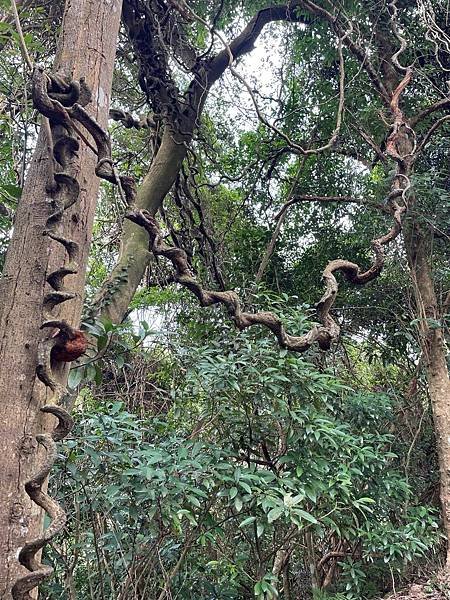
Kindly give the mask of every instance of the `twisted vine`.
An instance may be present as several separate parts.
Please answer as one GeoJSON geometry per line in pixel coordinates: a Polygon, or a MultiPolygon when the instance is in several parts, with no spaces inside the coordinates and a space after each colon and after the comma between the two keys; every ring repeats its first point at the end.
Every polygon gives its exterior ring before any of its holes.
{"type": "Polygon", "coordinates": [[[163,239],[157,220],[146,210],[140,210],[131,205],[130,210],[124,217],[144,228],[149,233],[150,249],[156,256],[163,256],[171,262],[175,270],[175,280],[194,294],[202,307],[218,304],[224,305],[240,331],[254,325],[260,325],[269,329],[276,337],[280,346],[294,352],[304,352],[316,343],[323,350],[328,350],[332,342],[337,339],[340,333],[340,327],[330,313],[335,302],[339,288],[336,273],[340,271],[348,282],[357,285],[363,285],[375,279],[382,271],[385,261],[384,247],[396,238],[401,232],[403,218],[408,208],[407,195],[411,185],[409,177],[414,156],[410,150],[411,129],[399,106],[400,97],[412,78],[410,69],[406,69],[406,74],[392,94],[390,105],[393,117],[392,129],[387,141],[387,153],[396,162],[397,168],[392,180],[391,189],[386,199],[384,211],[392,217],[393,223],[388,232],[372,240],[373,263],[366,271],[362,271],[358,264],[342,259],[331,260],[322,273],[322,279],[325,284],[325,292],[316,307],[321,325],[314,325],[306,334],[299,336],[292,335],[287,332],[281,320],[272,312],[263,311],[252,313],[244,311],[238,294],[233,291],[214,291],[204,289],[194,275],[189,265],[188,256],[184,250],[175,246],[169,246],[163,239]]]}
{"type": "Polygon", "coordinates": [[[48,405],[41,408],[42,412],[52,414],[58,418],[58,424],[51,434],[38,434],[35,439],[43,446],[46,452],[46,459],[38,472],[29,480],[25,484],[25,489],[30,498],[51,517],[51,524],[40,537],[25,544],[19,554],[19,562],[31,572],[20,578],[15,584],[12,590],[12,596],[14,600],[27,600],[33,597],[30,593],[36,587],[46,578],[52,574],[53,568],[40,562],[36,557],[38,552],[47,544],[64,528],[66,521],[66,514],[62,507],[46,493],[41,489],[56,459],[57,453],[56,442],[66,437],[73,427],[73,421],[67,411],[60,407],[48,405]]]}
{"type": "Polygon", "coordinates": [[[59,422],[52,432],[36,435],[36,441],[45,449],[46,457],[40,469],[25,484],[25,490],[32,501],[45,511],[51,519],[51,524],[39,537],[26,543],[19,552],[19,562],[30,572],[17,580],[12,589],[13,600],[27,600],[32,598],[31,591],[53,572],[52,568],[40,562],[36,555],[65,527],[66,514],[60,505],[45,492],[42,487],[56,459],[56,442],[66,437],[73,427],[73,420],[65,409],[58,405],[66,392],[66,388],[57,382],[52,366],[55,361],[71,361],[79,357],[86,349],[87,342],[83,333],[75,329],[65,321],[56,319],[52,314],[57,306],[74,298],[75,294],[64,286],[65,276],[77,274],[79,249],[76,242],[64,236],[60,231],[64,212],[79,199],[79,184],[70,171],[80,145],[65,117],[66,109],[77,101],[87,103],[91,97],[83,82],[74,82],[56,75],[47,76],[39,66],[34,70],[32,79],[34,107],[49,120],[45,122],[52,176],[52,181],[46,190],[49,196],[50,213],[46,221],[44,235],[64,246],[69,261],[51,272],[46,279],[52,291],[45,294],[43,302],[44,320],[40,329],[57,330],[57,334],[42,341],[38,348],[37,376],[52,392],[49,403],[40,409],[44,413],[53,414],[59,422]]]}
{"type": "Polygon", "coordinates": [[[171,262],[175,270],[174,280],[194,294],[203,308],[217,304],[223,304],[239,330],[243,330],[253,325],[261,325],[273,332],[281,347],[297,352],[307,351],[315,342],[323,350],[328,350],[341,331],[339,326],[329,313],[335,301],[338,289],[335,273],[340,270],[347,280],[354,284],[362,285],[374,279],[382,270],[385,259],[383,247],[398,235],[401,229],[401,218],[405,207],[398,207],[394,215],[394,224],[386,234],[372,241],[375,259],[370,268],[362,273],[358,265],[349,261],[339,259],[330,262],[322,274],[326,289],[324,294],[316,306],[322,324],[314,326],[303,336],[295,336],[288,333],[280,319],[273,312],[263,311],[252,313],[244,311],[238,294],[233,291],[214,291],[204,289],[194,276],[189,266],[188,258],[184,250],[174,246],[167,245],[163,238],[157,221],[147,210],[131,210],[126,214],[126,218],[144,228],[149,234],[151,251],[157,256],[163,256],[171,262]]]}
{"type": "MultiPolygon", "coordinates": [[[[364,272],[356,263],[341,259],[330,261],[322,273],[322,278],[325,284],[325,292],[316,306],[321,324],[313,326],[310,331],[301,336],[295,336],[288,333],[280,319],[271,312],[250,313],[243,310],[239,296],[233,291],[213,291],[204,289],[195,277],[189,266],[188,256],[183,249],[166,244],[162,236],[156,219],[147,211],[131,206],[131,210],[124,216],[144,228],[149,234],[151,251],[157,256],[163,256],[171,262],[175,270],[175,281],[190,290],[197,298],[201,306],[224,305],[233,319],[238,329],[242,330],[253,325],[262,325],[274,333],[281,347],[298,352],[303,352],[316,343],[323,350],[328,350],[332,342],[337,339],[340,333],[340,327],[330,313],[335,302],[338,290],[337,272],[341,272],[348,282],[358,285],[363,285],[375,279],[382,271],[385,261],[384,247],[396,238],[401,232],[403,219],[408,207],[407,195],[411,185],[410,180],[411,169],[414,161],[415,141],[414,132],[399,105],[401,96],[411,81],[412,73],[411,67],[402,67],[397,60],[404,50],[404,41],[396,28],[394,32],[400,43],[400,48],[392,57],[393,64],[406,74],[390,95],[375,75],[372,79],[391,112],[393,119],[391,130],[386,143],[386,153],[396,164],[396,171],[392,179],[391,188],[382,210],[392,217],[393,223],[389,231],[371,241],[374,258],[372,265],[364,272]]],[[[345,33],[342,38],[357,57],[363,50],[354,45],[345,33]]],[[[331,15],[314,5],[314,11],[325,13],[327,20],[331,15]]],[[[393,16],[394,22],[396,15],[395,0],[392,0],[393,16]]],[[[364,54],[363,63],[368,57],[364,54]]],[[[303,2],[309,8],[310,3],[303,2]]]]}

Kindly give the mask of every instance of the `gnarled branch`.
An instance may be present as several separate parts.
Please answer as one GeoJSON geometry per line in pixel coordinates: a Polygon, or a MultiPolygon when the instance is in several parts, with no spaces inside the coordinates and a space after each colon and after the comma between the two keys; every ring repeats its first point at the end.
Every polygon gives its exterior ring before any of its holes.
{"type": "Polygon", "coordinates": [[[381,272],[384,262],[383,246],[396,237],[401,230],[401,217],[405,209],[398,207],[394,224],[388,233],[372,242],[375,258],[374,262],[368,271],[362,272],[356,263],[339,259],[330,262],[323,273],[326,289],[324,294],[317,305],[321,325],[317,325],[304,335],[296,336],[287,333],[281,320],[271,312],[262,311],[257,313],[250,313],[243,310],[238,294],[233,291],[215,291],[203,289],[190,269],[186,253],[180,248],[168,246],[163,239],[157,221],[148,211],[132,210],[126,214],[126,218],[145,228],[149,235],[151,249],[155,255],[167,258],[175,268],[175,280],[194,294],[202,307],[223,304],[239,329],[243,330],[253,325],[261,325],[272,331],[276,337],[280,346],[294,352],[304,352],[316,342],[322,350],[327,350],[340,333],[340,328],[331,316],[330,311],[335,301],[338,289],[335,273],[340,270],[351,283],[362,285],[372,280],[381,272]]]}

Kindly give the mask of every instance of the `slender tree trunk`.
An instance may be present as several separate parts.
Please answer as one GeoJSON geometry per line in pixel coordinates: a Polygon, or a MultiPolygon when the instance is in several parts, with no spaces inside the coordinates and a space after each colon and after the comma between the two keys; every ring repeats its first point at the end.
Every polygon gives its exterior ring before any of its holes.
{"type": "Polygon", "coordinates": [[[444,532],[447,540],[447,551],[446,570],[450,573],[450,382],[443,331],[438,325],[442,316],[435,290],[431,266],[431,241],[428,234],[422,231],[418,224],[413,224],[405,229],[405,245],[412,277],[417,316],[420,321],[420,338],[433,414],[438,456],[440,477],[440,494],[444,532]]]}
{"type": "MultiPolygon", "coordinates": [[[[100,293],[94,303],[94,311],[114,323],[119,323],[123,320],[132,299],[143,277],[150,255],[148,248],[148,234],[143,228],[129,221],[124,221],[119,258],[113,270],[103,285],[100,293]]],[[[186,144],[190,139],[179,142],[174,138],[180,138],[180,134],[174,135],[170,126],[166,125],[159,149],[152,164],[137,193],[137,204],[139,208],[147,210],[154,216],[175,181],[187,152],[186,144]]]]}
{"type": "MultiPolygon", "coordinates": [[[[14,231],[7,254],[3,276],[0,282],[0,388],[2,400],[0,409],[0,599],[10,599],[12,584],[26,571],[17,563],[18,552],[25,542],[35,538],[42,529],[42,513],[24,491],[24,483],[39,467],[43,454],[37,450],[35,435],[47,426],[39,409],[46,401],[47,389],[36,377],[38,342],[43,336],[40,327],[43,321],[43,297],[48,290],[46,279],[50,272],[63,263],[65,256],[61,246],[43,234],[51,211],[45,186],[52,182],[49,152],[45,131],[42,127],[16,215],[14,231]]],[[[121,0],[67,0],[54,71],[77,79],[84,77],[94,96],[87,108],[103,126],[107,121],[116,43],[121,11],[121,0]]],[[[80,200],[65,213],[62,227],[66,236],[79,244],[78,274],[67,277],[67,287],[78,296],[61,306],[60,316],[74,326],[78,326],[82,306],[86,267],[99,182],[94,174],[95,156],[81,141],[74,173],[80,185],[80,200]]],[[[67,369],[61,369],[60,377],[63,382],[67,369]]]]}

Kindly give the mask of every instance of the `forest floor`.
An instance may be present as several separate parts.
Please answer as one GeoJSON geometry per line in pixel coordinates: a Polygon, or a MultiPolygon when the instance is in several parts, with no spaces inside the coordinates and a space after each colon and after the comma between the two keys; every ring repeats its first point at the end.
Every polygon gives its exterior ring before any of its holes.
{"type": "Polygon", "coordinates": [[[397,593],[389,595],[385,600],[450,600],[450,584],[441,582],[437,584],[432,585],[428,584],[412,584],[409,589],[401,591],[397,593]]]}
{"type": "Polygon", "coordinates": [[[426,591],[430,588],[428,586],[414,585],[408,590],[406,590],[390,596],[385,600],[446,600],[450,599],[450,591],[446,592],[436,591],[437,590],[426,591]]]}

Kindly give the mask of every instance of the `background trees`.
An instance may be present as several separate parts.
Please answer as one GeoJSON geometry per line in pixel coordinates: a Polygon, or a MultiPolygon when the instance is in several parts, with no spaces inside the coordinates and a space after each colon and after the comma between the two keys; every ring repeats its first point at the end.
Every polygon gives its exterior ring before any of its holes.
{"type": "MultiPolygon", "coordinates": [[[[111,129],[116,168],[139,182],[136,211],[144,209],[157,216],[166,246],[184,249],[192,272],[205,290],[236,290],[247,313],[272,310],[292,333],[304,340],[317,316],[313,306],[323,294],[320,273],[334,260],[325,272],[329,295],[320,303],[318,331],[333,347],[326,353],[313,344],[304,356],[280,349],[268,329],[234,330],[225,311],[200,309],[179,284],[170,261],[150,255],[145,229],[121,218],[126,210],[115,187],[102,187],[90,257],[84,323],[94,346],[84,364],[71,369],[70,385],[79,388],[77,437],[65,443],[65,459],[52,483],[72,514],[65,538],[47,554],[58,575],[45,593],[89,597],[169,597],[170,592],[188,598],[297,597],[311,593],[370,598],[421,575],[437,572],[442,553],[439,530],[447,536],[448,474],[448,376],[443,339],[448,305],[448,164],[446,160],[448,39],[444,3],[314,3],[306,0],[273,7],[259,3],[185,3],[125,1],[115,72],[111,129]],[[439,478],[444,528],[437,530],[439,478]],[[340,270],[344,278],[338,295],[335,277],[340,270]]],[[[20,185],[5,162],[4,225],[6,233],[15,191],[20,185]]],[[[12,143],[3,150],[11,165],[17,164],[17,150],[12,143]]],[[[3,122],[9,127],[18,103],[11,102],[3,122]]]]}

